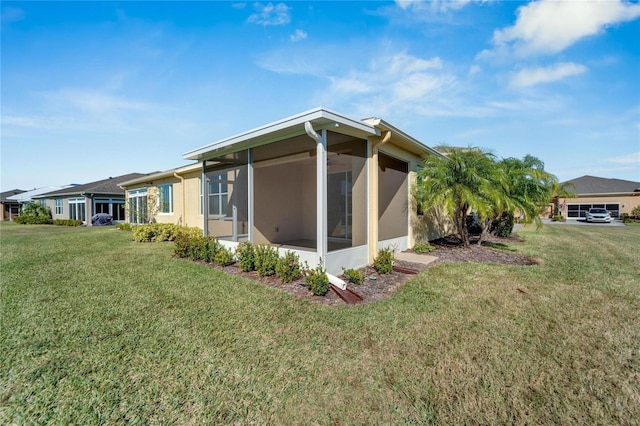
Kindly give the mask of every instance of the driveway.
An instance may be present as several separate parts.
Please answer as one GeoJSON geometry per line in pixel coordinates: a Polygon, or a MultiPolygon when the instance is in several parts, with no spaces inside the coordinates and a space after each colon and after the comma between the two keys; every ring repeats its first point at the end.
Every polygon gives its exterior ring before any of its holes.
{"type": "Polygon", "coordinates": [[[622,227],[626,226],[622,221],[618,220],[614,220],[610,223],[588,223],[583,219],[568,219],[564,222],[557,222],[550,219],[542,219],[543,224],[548,225],[567,225],[590,226],[597,226],[618,227],[622,227]]]}

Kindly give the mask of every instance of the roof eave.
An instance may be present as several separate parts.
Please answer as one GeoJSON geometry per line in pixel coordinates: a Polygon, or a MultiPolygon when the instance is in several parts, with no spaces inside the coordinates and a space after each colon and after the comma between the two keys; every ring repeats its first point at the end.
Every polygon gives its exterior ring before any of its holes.
{"type": "Polygon", "coordinates": [[[391,131],[392,134],[401,139],[411,147],[413,148],[413,153],[419,155],[423,156],[426,154],[434,155],[439,158],[445,159],[447,157],[438,151],[430,147],[391,124],[380,118],[370,118],[363,121],[371,123],[377,128],[379,128],[385,131],[391,131]]]}
{"type": "Polygon", "coordinates": [[[322,107],[319,107],[242,133],[182,154],[184,159],[201,161],[234,152],[266,144],[271,142],[305,134],[304,123],[310,121],[316,130],[332,128],[342,133],[364,138],[371,136],[380,136],[379,130],[369,124],[335,112],[322,107]]]}

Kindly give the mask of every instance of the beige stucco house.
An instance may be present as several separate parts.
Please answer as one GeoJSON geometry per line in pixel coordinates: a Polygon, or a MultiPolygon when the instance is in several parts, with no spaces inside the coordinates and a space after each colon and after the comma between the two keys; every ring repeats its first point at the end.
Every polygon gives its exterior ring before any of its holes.
{"type": "Polygon", "coordinates": [[[411,194],[418,166],[427,155],[443,156],[380,118],[357,119],[320,107],[245,132],[187,152],[182,157],[197,162],[188,166],[123,183],[129,202],[129,222],[143,222],[152,217],[157,221],[201,227],[206,235],[215,236],[230,248],[245,240],[258,244],[271,244],[282,250],[292,250],[312,266],[322,262],[330,273],[340,272],[341,268],[361,267],[371,263],[380,248],[391,247],[401,251],[412,247],[415,242],[442,236],[443,228],[415,215],[411,194]],[[153,207],[142,206],[146,198],[153,207]]]}
{"type": "Polygon", "coordinates": [[[591,208],[606,208],[614,218],[618,218],[624,213],[630,214],[633,209],[640,205],[640,182],[591,176],[587,175],[560,183],[577,196],[570,198],[559,198],[559,204],[562,215],[568,219],[572,220],[584,219],[587,211],[591,208]]]}

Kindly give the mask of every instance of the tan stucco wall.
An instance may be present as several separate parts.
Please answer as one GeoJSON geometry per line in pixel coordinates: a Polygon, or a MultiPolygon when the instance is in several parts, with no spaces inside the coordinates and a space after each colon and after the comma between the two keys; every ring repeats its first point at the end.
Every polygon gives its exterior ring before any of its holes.
{"type": "Polygon", "coordinates": [[[631,196],[625,195],[614,195],[586,197],[566,198],[560,198],[559,203],[561,206],[565,202],[565,207],[562,211],[562,216],[567,217],[567,209],[566,205],[571,204],[620,204],[620,214],[626,213],[630,214],[634,207],[640,206],[640,194],[631,196]]]}
{"type": "Polygon", "coordinates": [[[255,208],[254,221],[254,239],[256,243],[283,242],[299,239],[301,235],[309,236],[315,239],[316,232],[315,225],[315,209],[311,212],[308,204],[305,203],[305,193],[315,193],[315,189],[309,185],[312,181],[310,174],[316,171],[310,167],[304,167],[297,162],[254,168],[254,204],[255,208]],[[312,214],[313,220],[305,220],[305,216],[312,214]]]}
{"type": "MultiPolygon", "coordinates": [[[[124,200],[128,201],[128,191],[146,187],[150,198],[149,205],[155,205],[154,209],[155,213],[154,218],[157,223],[165,223],[178,224],[191,227],[198,227],[203,229],[204,225],[203,221],[203,217],[200,213],[200,196],[201,172],[197,170],[191,172],[177,175],[180,177],[172,176],[150,181],[143,184],[134,184],[127,187],[127,193],[124,200]],[[157,204],[158,186],[171,183],[173,187],[173,213],[157,213],[157,204]]],[[[129,219],[127,214],[127,223],[129,219]]]]}

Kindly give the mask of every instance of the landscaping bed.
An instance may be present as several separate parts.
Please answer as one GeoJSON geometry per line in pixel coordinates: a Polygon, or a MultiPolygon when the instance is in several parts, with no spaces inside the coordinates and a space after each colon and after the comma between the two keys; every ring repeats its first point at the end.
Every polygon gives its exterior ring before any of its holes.
{"type": "MultiPolygon", "coordinates": [[[[453,262],[458,263],[489,263],[515,265],[537,265],[539,261],[515,252],[507,246],[508,243],[521,242],[525,240],[515,235],[506,238],[492,237],[479,246],[475,243],[466,249],[457,237],[451,236],[430,242],[436,248],[428,255],[438,257],[436,261],[428,265],[404,261],[396,260],[394,265],[413,270],[419,273],[432,266],[441,263],[453,262]]],[[[229,274],[238,275],[255,280],[269,286],[283,290],[295,296],[307,299],[313,302],[333,306],[339,306],[347,304],[333,291],[329,291],[325,296],[315,296],[311,294],[302,276],[290,283],[283,283],[276,275],[261,277],[256,271],[244,272],[235,264],[223,267],[211,263],[210,265],[229,274]]],[[[390,295],[403,284],[416,275],[394,271],[390,274],[380,274],[371,266],[367,266],[365,281],[360,285],[348,283],[348,287],[362,297],[364,304],[379,301],[390,295]]],[[[340,277],[346,281],[345,276],[340,277]]]]}

